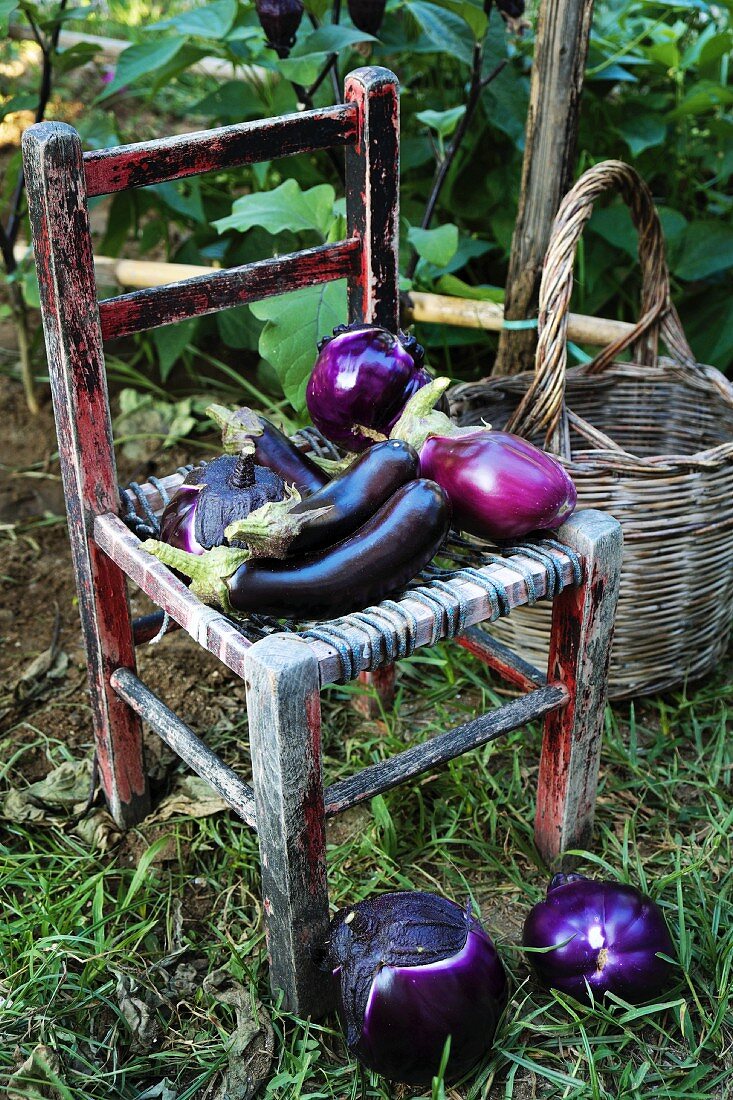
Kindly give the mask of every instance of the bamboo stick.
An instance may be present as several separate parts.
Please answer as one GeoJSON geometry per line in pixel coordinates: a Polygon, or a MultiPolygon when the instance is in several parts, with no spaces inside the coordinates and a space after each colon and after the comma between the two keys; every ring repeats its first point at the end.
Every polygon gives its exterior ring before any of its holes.
{"type": "MultiPolygon", "coordinates": [[[[214,57],[204,57],[190,66],[189,71],[200,74],[210,76],[218,80],[230,80],[238,76],[247,81],[270,81],[277,78],[277,74],[260,66],[244,65],[234,65],[225,59],[214,57]]],[[[59,46],[63,50],[82,43],[87,43],[96,46],[102,59],[115,64],[121,53],[132,43],[122,40],[62,29],[59,36],[59,46]]],[[[34,41],[33,33],[31,29],[20,24],[12,23],[9,28],[9,36],[14,39],[34,41]]]]}
{"type": "MultiPolygon", "coordinates": [[[[410,292],[405,319],[409,322],[427,322],[497,332],[503,329],[503,307],[495,303],[471,299],[458,298],[423,292],[410,292]]],[[[129,289],[141,289],[163,285],[211,273],[211,266],[172,264],[167,262],[94,256],[95,268],[98,283],[104,286],[117,286],[129,289]]],[[[627,322],[570,313],[568,335],[571,340],[595,346],[605,346],[630,331],[633,326],[627,322]]],[[[19,262],[27,255],[28,245],[22,243],[15,246],[15,259],[19,262]]]]}

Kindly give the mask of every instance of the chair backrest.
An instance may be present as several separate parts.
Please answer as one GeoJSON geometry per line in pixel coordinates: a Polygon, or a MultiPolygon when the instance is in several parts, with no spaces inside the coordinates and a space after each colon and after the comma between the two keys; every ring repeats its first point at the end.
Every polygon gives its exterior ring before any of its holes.
{"type": "Polygon", "coordinates": [[[397,331],[399,308],[397,259],[399,154],[398,87],[396,76],[384,68],[362,68],[351,73],[345,83],[345,103],[318,110],[85,153],[76,130],[62,123],[43,123],[29,127],[23,137],[23,158],[64,486],[71,520],[83,518],[88,537],[94,514],[118,510],[117,484],[104,362],[103,341],[324,282],[347,278],[349,320],[374,322],[397,331]],[[87,203],[90,197],[294,154],[344,146],[348,238],[338,242],[149,289],[124,294],[98,302],[87,203]]]}

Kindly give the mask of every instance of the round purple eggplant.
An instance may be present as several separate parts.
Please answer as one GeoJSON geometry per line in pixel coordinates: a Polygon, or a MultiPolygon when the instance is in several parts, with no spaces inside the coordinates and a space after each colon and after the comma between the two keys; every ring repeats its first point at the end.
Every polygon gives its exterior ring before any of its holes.
{"type": "Polygon", "coordinates": [[[343,329],[322,343],[306,391],[306,402],[313,424],[331,441],[347,450],[358,452],[387,437],[410,397],[431,379],[422,366],[422,349],[410,338],[401,338],[378,326],[362,325],[343,329]]]}
{"type": "Polygon", "coordinates": [[[517,539],[537,530],[551,530],[560,526],[573,512],[578,498],[574,483],[557,459],[518,436],[484,427],[460,428],[431,407],[449,384],[449,379],[436,379],[412,397],[391,433],[392,437],[408,440],[420,453],[420,474],[439,483],[451,499],[455,525],[465,532],[496,542],[517,539]]]}
{"type": "Polygon", "coordinates": [[[246,518],[250,512],[269,502],[282,500],[285,490],[284,483],[276,473],[254,463],[252,453],[236,455],[225,454],[202,466],[194,468],[172,496],[161,517],[161,541],[194,554],[201,554],[212,547],[226,544],[225,529],[236,520],[246,518]]]}
{"type": "Polygon", "coordinates": [[[661,911],[655,902],[632,886],[610,881],[595,881],[576,874],[558,874],[551,879],[545,899],[533,907],[525,921],[522,944],[529,948],[554,949],[528,952],[529,959],[542,985],[571,995],[579,1001],[589,1003],[591,998],[601,999],[608,991],[633,1004],[654,1000],[668,988],[673,978],[673,966],[658,954],[675,957],[674,945],[661,911]]]}
{"type": "Polygon", "coordinates": [[[427,1085],[439,1069],[446,1041],[450,1038],[450,1053],[446,1068],[447,1079],[459,1078],[489,1052],[499,1019],[507,1001],[507,977],[493,943],[471,911],[435,895],[415,890],[384,894],[341,910],[333,920],[325,959],[338,984],[340,1010],[349,1050],[365,1065],[393,1081],[427,1085]]]}

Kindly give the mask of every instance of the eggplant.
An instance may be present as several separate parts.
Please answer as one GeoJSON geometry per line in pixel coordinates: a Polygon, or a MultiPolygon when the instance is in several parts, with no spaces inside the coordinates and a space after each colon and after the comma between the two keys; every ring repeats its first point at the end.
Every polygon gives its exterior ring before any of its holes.
{"type": "Polygon", "coordinates": [[[439,1069],[446,1041],[450,1037],[450,1053],[446,1067],[446,1078],[452,1080],[468,1071],[489,1051],[498,1022],[508,998],[507,976],[492,941],[469,907],[464,910],[447,899],[423,891],[401,891],[370,897],[338,912],[332,921],[323,966],[330,968],[337,983],[341,1015],[349,1051],[366,1066],[394,1081],[428,1085],[439,1069]]]}
{"type": "Polygon", "coordinates": [[[422,366],[424,351],[414,338],[394,334],[379,326],[360,324],[335,328],[334,336],[319,343],[319,353],[306,389],[306,403],[313,423],[327,439],[352,452],[363,451],[376,441],[386,439],[411,395],[430,382],[430,376],[422,366]]]}
{"type": "Polygon", "coordinates": [[[607,991],[632,1004],[647,1002],[664,995],[674,980],[674,967],[662,955],[675,958],[675,949],[662,912],[656,903],[633,886],[612,881],[596,881],[578,874],[557,874],[551,879],[545,899],[533,907],[526,919],[523,932],[523,946],[529,949],[530,963],[543,986],[560,990],[585,1003],[604,999],[607,991]]]}
{"type": "Polygon", "coordinates": [[[391,433],[392,437],[407,440],[418,450],[420,457],[420,474],[439,483],[451,499],[455,524],[463,531],[496,542],[517,539],[535,531],[556,529],[572,514],[577,501],[576,488],[568,473],[556,458],[516,435],[482,426],[461,428],[431,407],[449,384],[449,379],[436,379],[413,395],[391,433]]]}
{"type": "Polygon", "coordinates": [[[217,605],[234,617],[257,613],[296,619],[328,618],[361,609],[404,587],[436,554],[449,531],[451,511],[447,496],[437,484],[420,478],[401,487],[354,535],[319,553],[284,561],[266,558],[250,559],[250,551],[229,547],[217,547],[203,555],[193,555],[151,539],[143,546],[166,564],[191,579],[191,591],[205,602],[217,605]]]}
{"type": "Polygon", "coordinates": [[[331,480],[330,475],[322,469],[269,420],[247,407],[231,410],[216,403],[207,407],[206,412],[222,429],[222,441],[224,450],[238,452],[247,441],[254,445],[254,461],[278,474],[283,481],[294,486],[302,494],[308,494],[318,491],[331,480]]]}
{"type": "Polygon", "coordinates": [[[286,58],[295,41],[295,37],[303,16],[304,6],[302,0],[255,0],[255,5],[258,17],[267,39],[267,45],[275,51],[280,58],[286,58]]]}
{"type": "Polygon", "coordinates": [[[417,453],[411,445],[403,441],[388,440],[377,444],[356,458],[348,468],[317,492],[302,500],[286,499],[264,507],[227,529],[227,540],[246,543],[259,557],[291,555],[309,553],[335,544],[358,530],[404,483],[417,478],[419,461],[417,453]]]}
{"type": "Polygon", "coordinates": [[[255,463],[251,441],[245,441],[239,455],[224,454],[203,466],[194,468],[173,495],[164,510],[161,519],[161,539],[190,552],[200,554],[212,547],[225,543],[225,529],[237,519],[242,519],[268,502],[282,501],[285,491],[283,480],[273,471],[255,463]]]}

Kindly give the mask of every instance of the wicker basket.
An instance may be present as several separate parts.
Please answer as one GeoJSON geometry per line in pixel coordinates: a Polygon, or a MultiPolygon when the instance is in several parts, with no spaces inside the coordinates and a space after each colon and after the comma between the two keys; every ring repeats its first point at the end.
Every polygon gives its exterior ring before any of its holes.
{"type": "MultiPolygon", "coordinates": [[[[623,524],[625,551],[609,683],[610,697],[619,698],[667,688],[712,670],[727,648],[733,609],[733,386],[713,367],[696,364],[670,300],[662,232],[650,192],[632,167],[610,160],[588,170],[566,196],[556,217],[543,269],[535,372],[455,387],[450,394],[452,411],[462,425],[487,421],[497,428],[506,427],[559,454],[578,487],[579,505],[608,511],[623,524]],[[641,319],[629,335],[607,348],[590,363],[566,371],[566,337],[575,250],[594,203],[604,191],[618,190],[629,206],[638,234],[643,280],[641,319]],[[657,358],[657,343],[661,334],[672,358],[657,358]],[[614,361],[626,346],[632,349],[633,362],[614,361]]],[[[540,607],[522,609],[494,626],[498,635],[541,665],[546,662],[550,610],[540,607]]]]}

